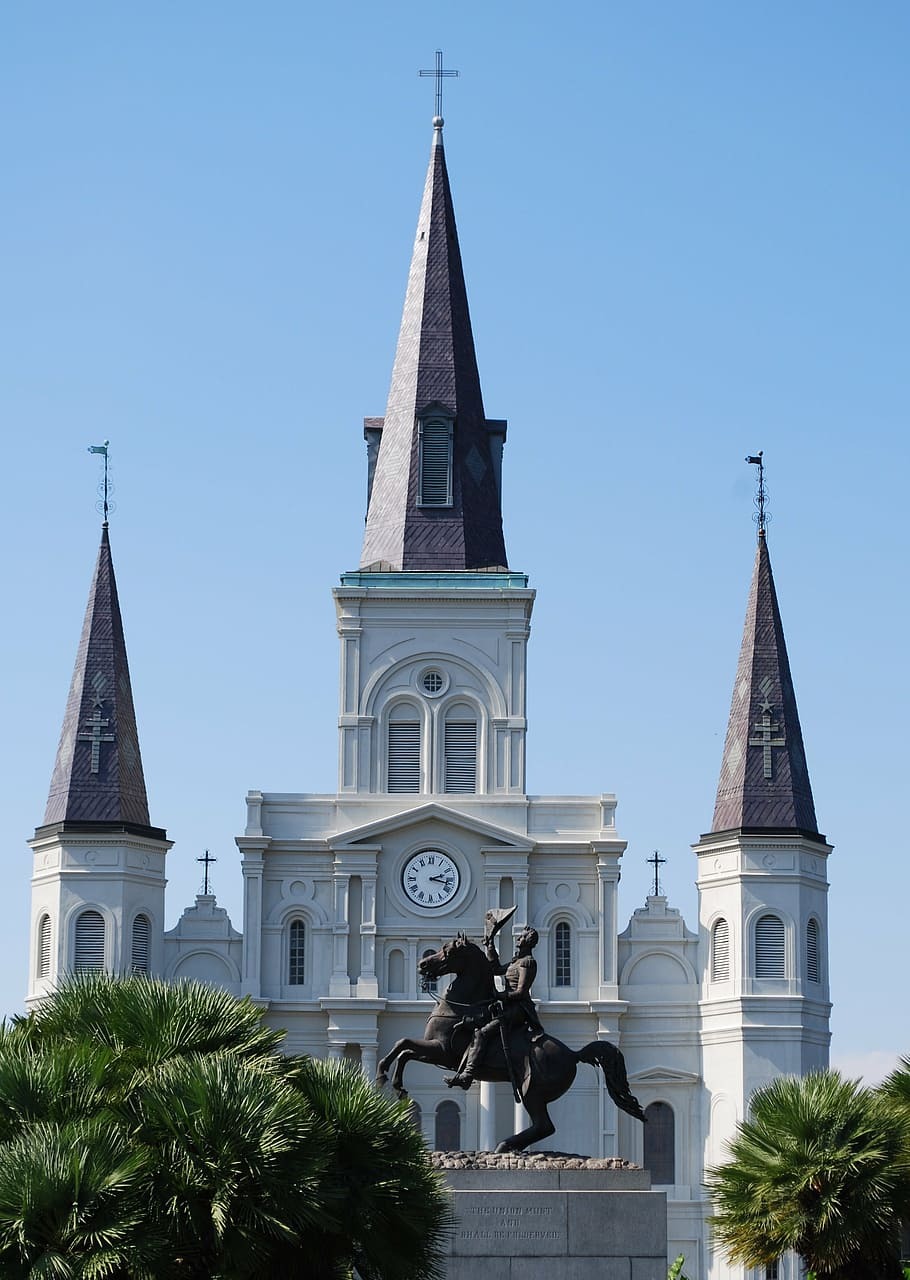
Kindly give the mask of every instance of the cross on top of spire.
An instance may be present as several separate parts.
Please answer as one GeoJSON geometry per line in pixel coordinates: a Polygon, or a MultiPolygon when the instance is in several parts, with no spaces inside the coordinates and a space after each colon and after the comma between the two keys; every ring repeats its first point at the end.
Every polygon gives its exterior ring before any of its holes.
{"type": "Polygon", "coordinates": [[[210,868],[211,864],[216,863],[218,859],[210,854],[208,849],[206,849],[203,856],[198,857],[195,861],[204,864],[204,877],[203,892],[204,896],[210,896],[210,868]]]}
{"type": "Polygon", "coordinates": [[[666,863],[666,859],[660,856],[656,849],[651,858],[646,860],[649,865],[653,865],[654,869],[654,880],[652,888],[651,895],[655,897],[660,896],[659,868],[666,863]]]}
{"type": "Polygon", "coordinates": [[[435,76],[435,114],[433,123],[435,128],[442,128],[444,122],[442,115],[442,79],[447,78],[454,78],[459,76],[459,70],[444,69],[443,62],[443,54],[441,50],[437,50],[435,56],[435,69],[421,69],[418,73],[420,77],[435,76]]]}

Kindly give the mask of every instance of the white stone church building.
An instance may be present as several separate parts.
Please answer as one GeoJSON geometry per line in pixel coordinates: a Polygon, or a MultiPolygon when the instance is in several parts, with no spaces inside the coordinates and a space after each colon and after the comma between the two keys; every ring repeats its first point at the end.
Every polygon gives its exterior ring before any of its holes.
{"type": "MultiPolygon", "coordinates": [[[[668,1196],[671,1258],[682,1251],[691,1280],[745,1276],[711,1249],[702,1182],[758,1088],[778,1075],[826,1066],[828,1053],[827,840],[818,830],[764,530],[760,532],[713,820],[694,845],[700,914],[692,929],[660,893],[625,922],[618,919],[617,892],[624,849],[613,795],[528,795],[525,787],[526,653],[536,595],[526,574],[508,565],[499,497],[506,422],[485,417],[443,144],[437,117],[385,417],[365,419],[369,501],[361,563],[334,588],[340,651],[337,792],[330,794],[251,792],[241,835],[244,911],[241,931],[207,893],[165,930],[166,833],[150,821],[108,531],[104,528],[45,814],[34,838],[28,1001],[39,1000],[64,972],[92,968],[206,980],[257,1000],[292,1052],[353,1058],[369,1074],[398,1037],[421,1033],[432,999],[418,987],[417,963],[461,930],[478,940],[487,908],[516,905],[515,930],[528,923],[538,930],[536,997],[545,1027],[575,1049],[598,1037],[619,1044],[648,1126],[617,1112],[595,1070],[582,1067],[573,1090],[552,1108],[559,1149],[642,1161],[668,1196]],[[436,883],[407,875],[429,851],[443,855],[454,872],[436,883]]],[[[447,1090],[440,1071],[411,1063],[405,1080],[429,1144],[488,1149],[521,1126],[507,1084],[447,1090]]],[[[791,1259],[766,1274],[796,1280],[791,1259]]]]}

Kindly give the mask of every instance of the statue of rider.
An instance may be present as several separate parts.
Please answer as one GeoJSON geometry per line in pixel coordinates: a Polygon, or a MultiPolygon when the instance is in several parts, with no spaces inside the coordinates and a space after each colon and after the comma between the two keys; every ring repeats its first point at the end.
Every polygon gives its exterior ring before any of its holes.
{"type": "Polygon", "coordinates": [[[533,1035],[544,1033],[530,993],[537,973],[537,963],[532,953],[539,940],[538,933],[534,928],[526,926],[516,939],[514,956],[508,964],[501,963],[494,941],[495,933],[489,933],[483,940],[494,974],[505,978],[505,990],[501,998],[490,1006],[491,1019],[477,1029],[463,1065],[457,1074],[445,1081],[451,1087],[470,1088],[485,1058],[490,1041],[502,1038],[508,1044],[512,1032],[526,1025],[533,1035]]]}

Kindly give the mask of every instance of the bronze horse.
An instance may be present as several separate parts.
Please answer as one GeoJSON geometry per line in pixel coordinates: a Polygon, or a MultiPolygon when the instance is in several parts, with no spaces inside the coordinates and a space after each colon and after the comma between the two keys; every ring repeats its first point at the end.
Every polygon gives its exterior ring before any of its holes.
{"type": "MultiPolygon", "coordinates": [[[[520,1151],[556,1132],[546,1105],[562,1096],[574,1082],[579,1061],[602,1069],[607,1089],[616,1106],[642,1121],[646,1120],[636,1098],[630,1092],[623,1058],[618,1048],[606,1041],[592,1041],[577,1052],[546,1033],[532,1037],[524,1028],[512,1033],[512,1070],[508,1065],[501,1045],[493,1043],[477,1077],[481,1080],[513,1082],[531,1119],[530,1126],[499,1144],[497,1151],[520,1151]]],[[[376,1081],[381,1086],[387,1084],[390,1065],[395,1062],[391,1084],[401,1099],[409,1096],[403,1086],[403,1071],[412,1059],[449,1070],[457,1070],[471,1041],[475,1027],[488,1020],[490,1005],[502,996],[495,986],[492,967],[482,949],[461,934],[418,965],[425,984],[447,973],[455,977],[433,1009],[422,1039],[402,1038],[378,1064],[376,1081]]]]}

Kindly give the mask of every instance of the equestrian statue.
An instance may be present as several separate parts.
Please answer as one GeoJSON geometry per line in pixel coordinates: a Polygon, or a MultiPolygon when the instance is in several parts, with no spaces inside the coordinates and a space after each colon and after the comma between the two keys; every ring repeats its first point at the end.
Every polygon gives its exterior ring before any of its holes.
{"type": "Polygon", "coordinates": [[[506,965],[500,962],[494,937],[514,913],[515,908],[486,912],[483,949],[460,933],[437,952],[418,963],[424,990],[444,974],[455,975],[428,1018],[423,1039],[402,1038],[378,1064],[376,1081],[380,1087],[388,1083],[390,1066],[395,1063],[391,1085],[401,1099],[408,1096],[403,1084],[404,1068],[412,1059],[455,1072],[445,1082],[451,1087],[469,1089],[474,1081],[509,1081],[515,1101],[523,1104],[532,1122],[528,1127],[499,1144],[497,1151],[520,1151],[556,1132],[546,1106],[571,1088],[580,1061],[602,1069],[607,1089],[616,1106],[644,1123],[646,1117],[629,1087],[622,1053],[609,1041],[592,1041],[577,1052],[543,1030],[530,992],[538,969],[532,950],[539,940],[536,930],[526,926],[517,937],[514,956],[506,965]],[[504,978],[504,990],[497,989],[496,978],[504,978]]]}

